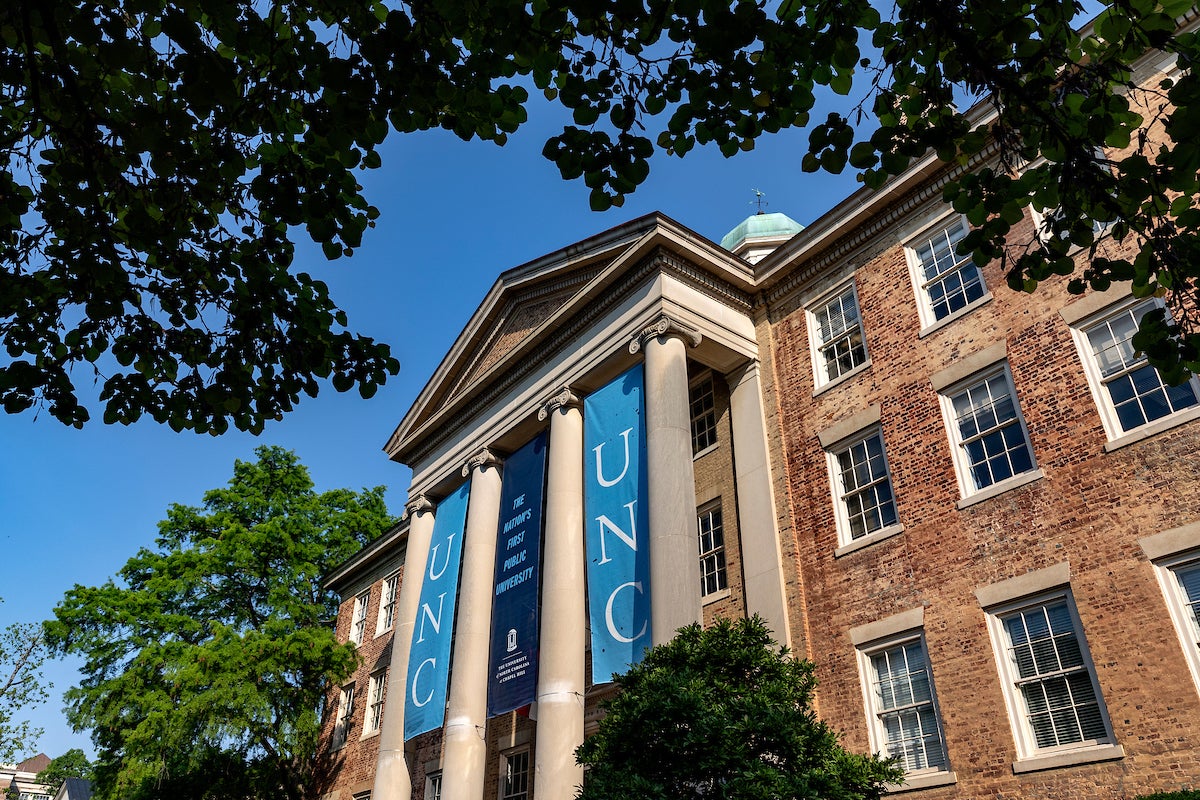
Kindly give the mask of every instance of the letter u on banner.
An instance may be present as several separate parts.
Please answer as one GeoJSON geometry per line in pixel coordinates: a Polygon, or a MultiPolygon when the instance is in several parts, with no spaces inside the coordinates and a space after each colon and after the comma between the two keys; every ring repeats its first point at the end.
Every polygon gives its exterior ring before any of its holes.
{"type": "Polygon", "coordinates": [[[647,492],[643,371],[640,363],[585,399],[585,513],[589,607],[592,636],[592,682],[609,683],[613,674],[623,672],[638,662],[651,641],[647,492]]]}
{"type": "Polygon", "coordinates": [[[405,696],[404,736],[406,740],[418,735],[441,727],[444,721],[447,687],[461,557],[470,485],[469,480],[438,505],[413,634],[405,696]]]}

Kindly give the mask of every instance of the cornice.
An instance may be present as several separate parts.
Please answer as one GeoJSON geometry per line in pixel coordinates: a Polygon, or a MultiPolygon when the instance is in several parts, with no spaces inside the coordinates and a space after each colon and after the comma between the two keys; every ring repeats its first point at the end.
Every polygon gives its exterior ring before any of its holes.
{"type": "MultiPolygon", "coordinates": [[[[670,272],[683,275],[683,270],[669,269],[673,265],[683,266],[683,262],[676,258],[669,258],[670,252],[658,246],[638,261],[636,265],[603,291],[592,301],[585,304],[562,325],[555,328],[534,352],[517,360],[486,384],[455,399],[464,404],[469,400],[474,407],[486,407],[520,381],[567,347],[579,333],[618,304],[628,293],[657,272],[670,272]]],[[[403,455],[404,462],[410,464],[421,461],[442,443],[459,433],[467,422],[461,415],[440,426],[403,455]]],[[[742,293],[734,287],[727,287],[726,296],[733,298],[742,293]]]]}
{"type": "Polygon", "coordinates": [[[942,170],[931,180],[924,182],[900,197],[883,211],[872,216],[866,224],[850,225],[848,233],[838,238],[815,254],[801,253],[797,260],[802,264],[789,270],[788,274],[764,292],[764,299],[769,309],[773,310],[816,277],[864,246],[882,232],[893,227],[917,209],[940,196],[945,184],[975,170],[999,153],[999,146],[994,140],[969,164],[955,163],[942,170]]]}

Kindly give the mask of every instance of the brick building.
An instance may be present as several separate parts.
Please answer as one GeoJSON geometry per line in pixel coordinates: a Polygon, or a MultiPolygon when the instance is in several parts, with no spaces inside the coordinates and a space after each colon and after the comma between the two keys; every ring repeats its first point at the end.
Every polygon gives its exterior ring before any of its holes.
{"type": "MultiPolygon", "coordinates": [[[[570,797],[582,776],[571,758],[608,686],[587,667],[598,651],[594,565],[585,546],[637,542],[632,505],[627,528],[592,513],[591,485],[612,486],[586,428],[590,398],[638,368],[644,379],[645,462],[649,609],[639,644],[663,641],[686,622],[759,613],[779,638],[819,667],[818,711],[851,750],[899,755],[909,777],[896,791],[923,797],[1125,798],[1200,785],[1200,382],[1166,387],[1128,344],[1137,321],[1158,300],[1135,301],[1122,289],[1076,297],[1051,280],[1030,296],[1009,291],[997,264],[981,268],[953,251],[967,224],[941,202],[941,186],[957,170],[930,157],[877,191],[860,190],[804,229],[779,214],[750,219],[718,245],[658,213],[635,220],[503,273],[385,446],[390,457],[414,469],[406,521],[327,578],[343,598],[338,635],[359,643],[364,661],[353,679],[330,693],[322,756],[327,800],[570,797]],[[541,434],[549,434],[540,551],[540,619],[536,703],[489,717],[486,705],[498,531],[505,459],[541,434]],[[458,589],[444,726],[406,738],[403,694],[419,704],[422,667],[410,653],[437,618],[420,588],[440,574],[436,520],[469,481],[458,589]]],[[[1032,216],[1012,232],[1015,243],[1040,235],[1032,216]]],[[[1147,62],[1138,75],[1148,81],[1171,65],[1147,62]]]]}

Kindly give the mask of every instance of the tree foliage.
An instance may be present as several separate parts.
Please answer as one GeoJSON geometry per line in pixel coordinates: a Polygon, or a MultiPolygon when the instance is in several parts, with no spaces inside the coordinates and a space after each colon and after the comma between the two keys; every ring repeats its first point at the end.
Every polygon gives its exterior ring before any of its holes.
{"type": "Polygon", "coordinates": [[[27,752],[42,732],[20,717],[32,707],[43,702],[51,685],[45,682],[40,669],[46,657],[46,648],[39,625],[25,623],[14,623],[0,631],[0,763],[13,763],[20,752],[27,752]]]}
{"type": "Polygon", "coordinates": [[[946,197],[977,226],[967,244],[980,260],[1004,258],[1011,285],[1024,289],[1075,269],[1071,249],[1095,244],[1095,221],[1113,222],[1104,235],[1132,244],[1129,257],[1096,257],[1070,282],[1073,292],[1129,280],[1136,295],[1167,294],[1177,326],[1148,315],[1140,342],[1171,376],[1200,365],[1200,333],[1196,319],[1200,78],[1191,69],[1163,85],[1134,89],[1130,66],[1145,53],[1173,54],[1188,69],[1200,51],[1196,33],[1177,34],[1176,17],[1192,11],[1192,0],[1116,0],[1085,30],[1077,32],[1078,0],[898,0],[884,17],[870,0],[535,0],[476,0],[420,3],[332,0],[124,0],[99,3],[11,0],[0,11],[0,263],[0,334],[10,359],[0,366],[0,397],[10,413],[40,405],[66,424],[81,425],[90,417],[74,383],[81,377],[99,380],[105,421],[130,422],[145,412],[175,428],[220,433],[230,425],[254,431],[318,389],[318,378],[368,396],[398,367],[385,345],[351,333],[323,283],[291,268],[297,237],[309,237],[332,259],[354,251],[379,213],[364,196],[356,171],[380,166],[379,145],[389,133],[438,128],[500,144],[527,119],[530,87],[569,110],[573,119],[543,150],[568,179],[582,178],[597,210],[619,203],[645,179],[655,150],[680,156],[703,144],[731,155],[786,127],[811,128],[806,170],[855,168],[871,187],[932,150],[945,159],[984,165],[947,188],[946,197]],[[1050,211],[1051,234],[1014,255],[1002,248],[1010,226],[1030,204],[1050,211]],[[818,98],[850,96],[854,112],[820,114],[818,98]],[[958,107],[978,99],[996,112],[983,122],[958,107]],[[1169,147],[1153,145],[1152,127],[1164,131],[1169,147]]]}
{"type": "Polygon", "coordinates": [[[37,774],[34,782],[46,786],[52,797],[68,778],[76,778],[91,781],[93,777],[93,766],[83,751],[77,748],[72,748],[61,755],[53,758],[46,768],[37,774]]]}
{"type": "Polygon", "coordinates": [[[70,590],[44,629],[55,652],[83,656],[82,683],[66,692],[68,721],[78,730],[89,729],[97,752],[96,781],[101,798],[303,798],[308,791],[320,722],[318,715],[325,688],[354,671],[357,657],[352,645],[339,644],[326,620],[336,615],[337,597],[319,586],[322,575],[392,525],[380,488],[358,492],[342,489],[317,493],[307,472],[293,453],[274,447],[259,447],[256,462],[236,462],[229,486],[207,492],[201,508],[173,504],[160,524],[155,550],[143,549],[121,569],[118,581],[70,590]]]}
{"type": "Polygon", "coordinates": [[[723,798],[729,800],[790,800],[794,799],[855,800],[880,797],[886,782],[900,782],[903,773],[888,761],[846,752],[835,733],[813,713],[814,667],[810,662],[795,660],[773,642],[763,621],[757,617],[733,622],[721,620],[706,630],[695,624],[681,629],[672,641],[649,650],[641,663],[615,679],[619,692],[604,704],[606,713],[597,732],[579,747],[576,759],[588,769],[579,800],[603,800],[723,798]]]}

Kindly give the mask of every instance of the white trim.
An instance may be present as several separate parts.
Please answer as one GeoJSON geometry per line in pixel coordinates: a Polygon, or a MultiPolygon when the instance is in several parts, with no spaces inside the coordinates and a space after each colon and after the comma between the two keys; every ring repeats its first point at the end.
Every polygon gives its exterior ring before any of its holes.
{"type": "Polygon", "coordinates": [[[1178,572],[1183,569],[1200,567],[1200,549],[1163,558],[1153,563],[1154,570],[1168,607],[1170,617],[1182,648],[1197,690],[1200,691],[1200,632],[1195,621],[1189,617],[1189,612],[1187,607],[1188,599],[1184,594],[1178,572]]]}
{"type": "Polygon", "coordinates": [[[375,635],[377,637],[388,631],[392,630],[395,624],[395,613],[399,592],[399,585],[400,571],[396,570],[388,575],[382,580],[380,598],[375,635]],[[388,598],[389,584],[395,583],[391,589],[391,597],[392,619],[389,625],[386,620],[386,614],[389,603],[388,598]]]}
{"type": "MultiPolygon", "coordinates": [[[[838,546],[835,552],[835,558],[904,531],[899,519],[899,509],[881,424],[876,422],[840,439],[824,449],[838,540],[838,546]],[[872,486],[886,482],[891,496],[891,504],[896,520],[888,524],[880,517],[881,527],[854,538],[852,530],[849,511],[845,499],[848,493],[842,482],[842,473],[838,460],[838,456],[874,437],[879,439],[883,468],[883,479],[872,482],[872,486]]],[[[860,419],[865,419],[879,407],[874,406],[848,421],[852,423],[860,419]]],[[[855,490],[853,494],[868,493],[873,491],[870,487],[855,490]]]]}
{"type": "Polygon", "coordinates": [[[1122,756],[1111,753],[1116,743],[1112,726],[1082,625],[1070,588],[1066,586],[1058,589],[986,609],[985,613],[1004,698],[1017,751],[1017,761],[1012,765],[1015,773],[1065,766],[1122,756]],[[1064,602],[1071,620],[1083,667],[1091,683],[1105,735],[1097,739],[1050,747],[1038,747],[1017,687],[1019,680],[1008,652],[1011,642],[1003,624],[1004,619],[1022,611],[1060,601],[1064,602]]]}
{"type": "Polygon", "coordinates": [[[977,502],[1042,477],[1027,426],[1024,419],[1012,374],[1006,359],[997,366],[981,369],[937,391],[955,470],[961,498],[960,509],[974,503],[965,501],[978,497],[977,502]],[[1007,423],[1004,428],[1014,424],[1020,427],[1031,465],[1027,469],[981,487],[976,487],[971,472],[971,466],[961,437],[952,398],[998,376],[1004,376],[1015,414],[1015,422],[1007,423]]]}
{"type": "Polygon", "coordinates": [[[352,611],[348,641],[356,646],[361,646],[366,639],[366,621],[369,610],[369,606],[371,591],[370,587],[356,595],[352,611]]]}
{"type": "MultiPolygon", "coordinates": [[[[871,658],[888,650],[898,649],[916,642],[921,648],[930,695],[929,703],[934,717],[942,756],[945,763],[943,767],[929,767],[905,773],[905,783],[888,788],[890,792],[956,782],[956,776],[949,769],[949,754],[928,648],[923,629],[923,608],[882,620],[874,625],[896,627],[917,617],[916,612],[921,612],[919,623],[904,630],[897,630],[884,638],[877,638],[867,644],[856,644],[855,650],[857,659],[871,752],[887,755],[889,742],[878,717],[889,710],[877,706],[874,685],[878,677],[871,658]]],[[[873,626],[867,625],[854,629],[860,632],[873,626]]]]}
{"type": "Polygon", "coordinates": [[[869,367],[871,360],[854,273],[849,276],[811,302],[807,304],[804,310],[809,345],[810,361],[814,382],[814,396],[833,386],[841,383],[869,367]],[[818,313],[843,297],[847,293],[851,295],[855,309],[858,331],[862,341],[863,361],[835,377],[828,377],[828,362],[823,359],[820,350],[824,342],[820,341],[818,313]]]}
{"type": "Polygon", "coordinates": [[[968,302],[964,306],[949,313],[940,319],[935,315],[929,295],[925,287],[926,281],[922,273],[922,266],[917,254],[916,240],[934,233],[947,230],[953,225],[960,223],[970,232],[970,225],[964,216],[947,207],[943,207],[940,211],[913,232],[904,236],[903,248],[915,297],[920,324],[918,338],[922,338],[952,321],[965,315],[991,299],[991,295],[979,265],[975,265],[983,292],[980,297],[968,302]]]}
{"type": "Polygon", "coordinates": [[[363,732],[359,739],[364,739],[379,735],[382,729],[383,716],[385,712],[384,704],[386,697],[386,687],[388,668],[385,666],[372,672],[369,677],[368,686],[368,691],[364,708],[364,715],[363,732]],[[378,724],[372,725],[376,720],[372,719],[373,708],[378,703],[379,713],[378,724]]]}
{"type": "MultiPolygon", "coordinates": [[[[1102,299],[1092,300],[1090,295],[1084,302],[1084,307],[1073,313],[1063,313],[1077,304],[1063,308],[1062,316],[1069,321],[1069,329],[1078,353],[1093,401],[1097,409],[1108,441],[1104,447],[1107,452],[1132,444],[1200,417],[1200,403],[1185,407],[1161,417],[1146,422],[1127,431],[1123,428],[1102,376],[1088,336],[1089,331],[1109,319],[1128,312],[1144,303],[1159,308],[1166,308],[1158,298],[1138,298],[1127,296],[1113,298],[1114,302],[1106,302],[1102,299]],[[1085,315],[1079,312],[1092,312],[1085,315]]],[[[1200,399],[1200,379],[1194,376],[1188,381],[1196,398],[1200,399]]],[[[1106,295],[1094,295],[1104,299],[1106,295]]]]}

